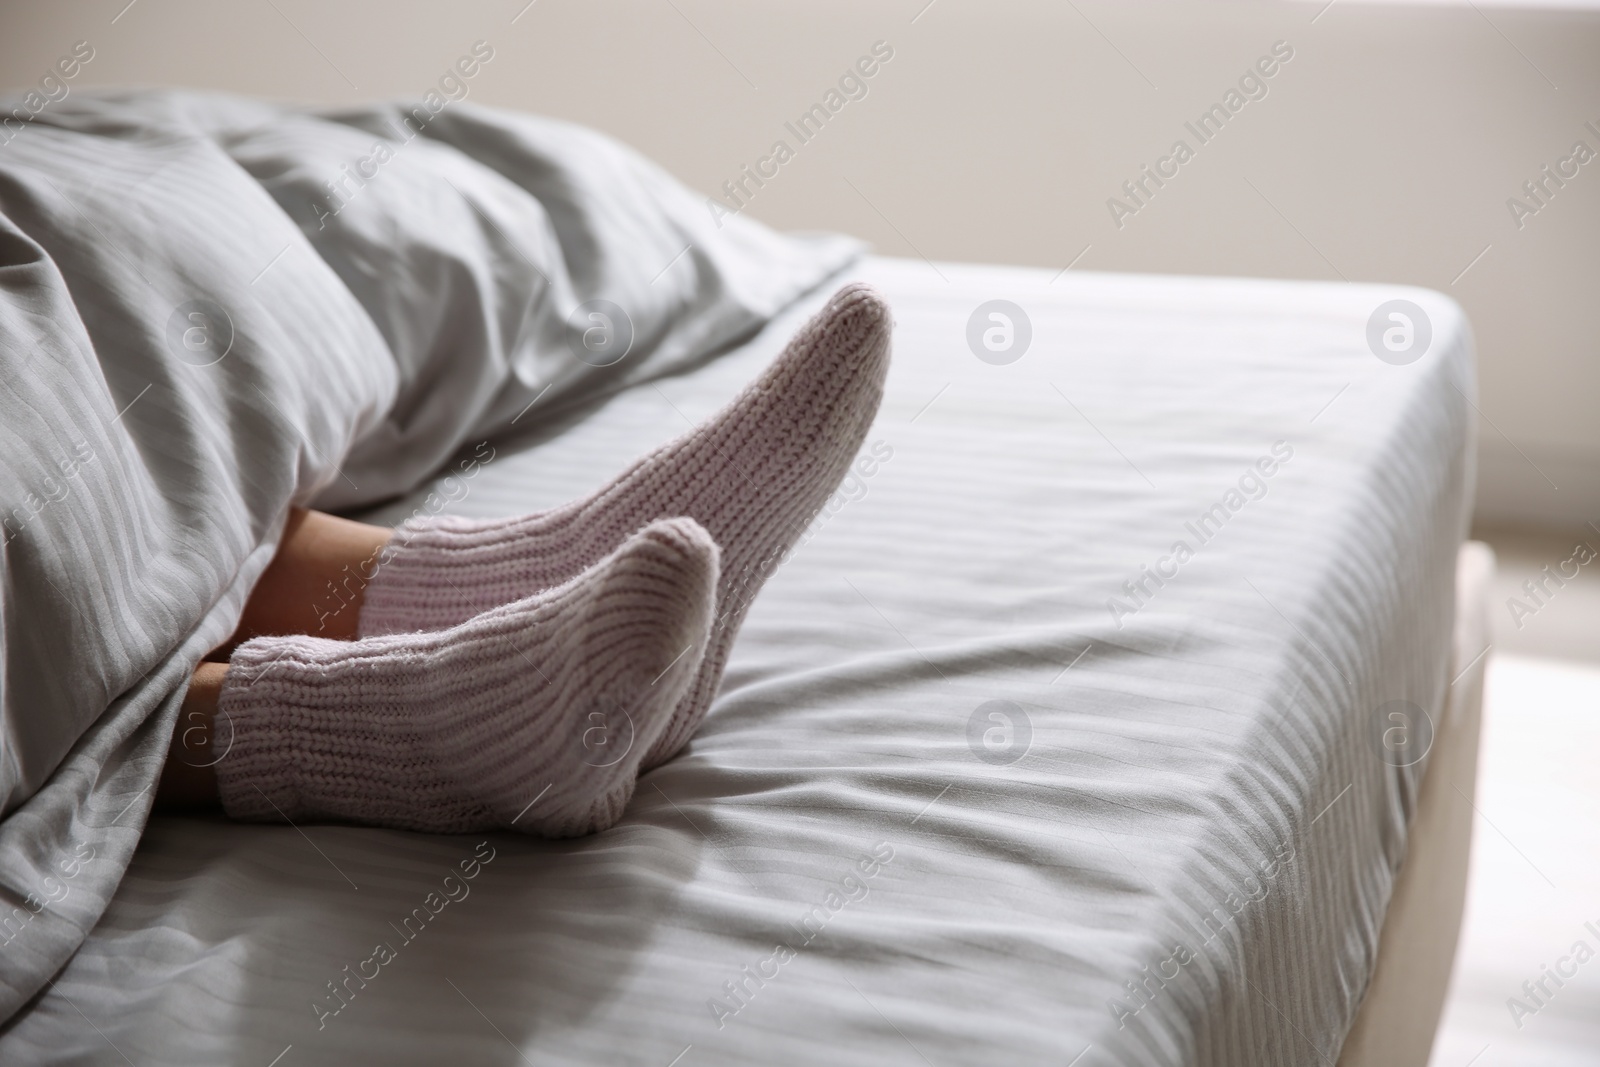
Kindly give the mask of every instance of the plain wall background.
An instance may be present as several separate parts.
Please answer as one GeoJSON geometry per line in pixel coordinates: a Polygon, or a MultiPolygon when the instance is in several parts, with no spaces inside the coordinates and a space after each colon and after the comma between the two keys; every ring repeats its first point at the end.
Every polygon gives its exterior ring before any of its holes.
{"type": "Polygon", "coordinates": [[[1600,520],[1600,292],[1600,158],[1586,166],[1519,230],[1505,202],[1582,140],[1599,153],[1600,55],[1600,11],[1580,6],[1259,2],[1092,2],[1088,0],[796,0],[484,0],[478,3],[148,0],[83,0],[0,9],[0,69],[8,86],[26,87],[81,39],[97,53],[71,85],[136,84],[205,87],[322,104],[422,95],[479,38],[497,54],[470,83],[471,99],[585,122],[627,140],[707,196],[758,160],[795,120],[881,39],[895,56],[749,203],[750,214],[782,229],[839,229],[861,235],[887,254],[1081,269],[1406,282],[1443,290],[1465,305],[1480,344],[1480,520],[1567,525],[1600,520]],[[1172,145],[1192,122],[1280,39],[1295,51],[1267,88],[1119,229],[1105,202],[1172,145]]]}

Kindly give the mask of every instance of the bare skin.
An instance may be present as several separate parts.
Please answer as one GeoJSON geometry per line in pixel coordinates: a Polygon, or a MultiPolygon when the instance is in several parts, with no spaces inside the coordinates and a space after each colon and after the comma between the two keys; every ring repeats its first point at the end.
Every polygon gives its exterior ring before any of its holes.
{"type": "MultiPolygon", "coordinates": [[[[276,555],[255,585],[243,609],[238,630],[196,669],[180,712],[156,796],[157,808],[167,810],[216,806],[218,798],[214,761],[226,752],[213,752],[214,721],[229,656],[236,645],[257,636],[305,634],[340,640],[354,640],[365,587],[380,553],[391,538],[391,530],[302,509],[292,510],[276,555]]],[[[219,745],[226,746],[228,737],[216,738],[219,745]]]]}

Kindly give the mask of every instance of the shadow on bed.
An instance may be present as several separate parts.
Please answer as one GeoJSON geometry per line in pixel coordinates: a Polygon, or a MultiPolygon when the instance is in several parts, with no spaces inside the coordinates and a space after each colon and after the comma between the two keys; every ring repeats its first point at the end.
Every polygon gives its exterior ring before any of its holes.
{"type": "MultiPolygon", "coordinates": [[[[664,923],[674,923],[678,891],[695,878],[706,840],[649,778],[641,786],[655,802],[634,805],[625,823],[593,838],[548,843],[504,833],[454,837],[340,826],[259,827],[203,818],[153,818],[124,885],[140,897],[114,910],[87,949],[107,961],[184,960],[169,981],[192,987],[177,999],[170,988],[150,990],[151,1006],[187,1003],[193,1007],[192,1033],[216,1034],[218,1063],[244,1052],[266,1064],[289,1047],[317,1062],[358,1062],[373,1031],[408,1032],[418,1062],[518,1063],[552,1031],[580,1027],[616,996],[664,923]],[[582,952],[583,965],[561,969],[560,959],[582,952]],[[142,925],[152,913],[163,916],[159,926],[142,925]]],[[[139,1015],[157,1027],[160,1011],[139,1015]]]]}

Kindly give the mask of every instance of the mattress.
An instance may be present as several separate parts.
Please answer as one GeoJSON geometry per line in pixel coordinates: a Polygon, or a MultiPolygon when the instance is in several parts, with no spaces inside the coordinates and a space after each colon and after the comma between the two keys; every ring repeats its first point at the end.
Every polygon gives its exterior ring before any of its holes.
{"type": "MultiPolygon", "coordinates": [[[[1425,709],[1440,708],[1449,680],[1455,561],[1469,512],[1472,340],[1458,307],[1437,293],[1386,286],[1115,276],[869,258],[852,272],[882,288],[895,311],[895,357],[884,407],[853,472],[753,605],[711,714],[685,754],[645,776],[620,825],[578,842],[436,836],[337,826],[261,827],[200,818],[154,818],[106,915],[48,989],[0,1035],[3,1062],[322,1064],[385,1062],[704,1064],[1330,1064],[1366,989],[1428,750],[1425,709]],[[1383,340],[1391,301],[1404,300],[1418,358],[1399,360],[1383,340]]],[[[819,291],[740,348],[681,375],[629,389],[537,436],[490,442],[491,458],[374,513],[374,522],[441,510],[483,517],[544,507],[593,489],[638,453],[714,411],[762,366],[827,294],[819,291]]]]}

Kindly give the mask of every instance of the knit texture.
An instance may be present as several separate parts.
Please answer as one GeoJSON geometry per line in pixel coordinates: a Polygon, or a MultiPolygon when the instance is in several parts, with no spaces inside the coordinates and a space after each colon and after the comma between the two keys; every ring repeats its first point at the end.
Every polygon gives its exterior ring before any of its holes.
{"type": "Polygon", "coordinates": [[[654,521],[571,581],[433,632],[370,637],[350,643],[306,636],[254,638],[233,652],[217,713],[232,729],[232,745],[216,765],[220,797],[229,816],[250,820],[336,820],[433,832],[512,829],[544,837],[570,837],[600,830],[615,822],[633,791],[640,761],[660,735],[697,672],[713,622],[719,551],[705,530],[689,518],[654,521]]]}
{"type": "Polygon", "coordinates": [[[561,583],[591,564],[629,533],[662,516],[689,515],[703,525],[722,549],[714,631],[696,677],[641,765],[646,770],[676,755],[702,721],[720,681],[729,650],[752,598],[840,483],[876,415],[889,362],[891,319],[883,298],[870,286],[854,282],[844,287],[804,326],[763,374],[709,421],[635,462],[613,482],[586,498],[524,517],[486,521],[447,517],[415,518],[401,526],[366,592],[359,623],[362,635],[442,628],[531,591],[561,583]]]}

